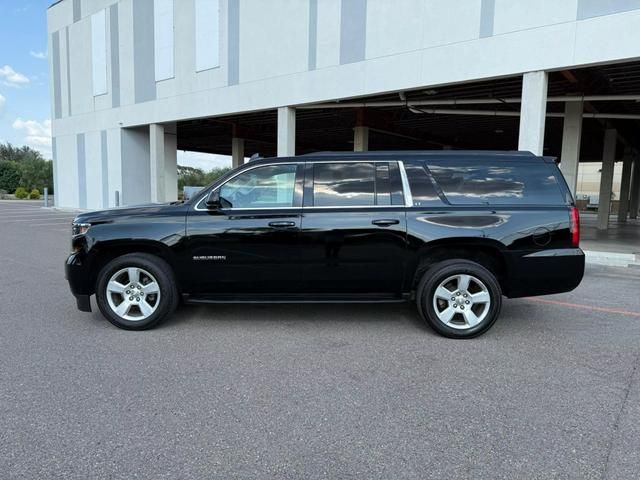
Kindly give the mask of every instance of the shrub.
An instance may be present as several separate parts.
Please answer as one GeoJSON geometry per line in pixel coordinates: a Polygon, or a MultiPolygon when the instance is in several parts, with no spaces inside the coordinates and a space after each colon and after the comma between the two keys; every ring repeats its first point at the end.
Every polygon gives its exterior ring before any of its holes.
{"type": "Polygon", "coordinates": [[[37,189],[35,188],[30,192],[29,197],[29,198],[33,200],[37,200],[40,199],[40,191],[37,189]]]}
{"type": "Polygon", "coordinates": [[[29,195],[27,191],[22,187],[18,187],[15,191],[15,197],[19,199],[26,199],[29,195]]]}
{"type": "Polygon", "coordinates": [[[8,192],[6,190],[2,189],[0,189],[0,199],[5,199],[6,197],[8,192]]]}

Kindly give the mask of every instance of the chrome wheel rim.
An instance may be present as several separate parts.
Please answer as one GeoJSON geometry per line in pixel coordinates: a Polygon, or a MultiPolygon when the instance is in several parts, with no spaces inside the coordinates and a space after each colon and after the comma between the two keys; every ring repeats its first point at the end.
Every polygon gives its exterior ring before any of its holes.
{"type": "Polygon", "coordinates": [[[141,321],[150,317],[158,308],[161,297],[159,285],[154,276],[144,269],[137,267],[126,267],[113,274],[106,285],[106,295],[108,304],[112,311],[120,318],[131,321],[141,321]]]}
{"type": "Polygon", "coordinates": [[[485,319],[489,312],[491,304],[491,298],[487,287],[482,281],[472,275],[466,274],[457,274],[447,278],[438,285],[433,296],[433,307],[438,320],[448,327],[460,330],[466,330],[476,327],[485,319]]]}

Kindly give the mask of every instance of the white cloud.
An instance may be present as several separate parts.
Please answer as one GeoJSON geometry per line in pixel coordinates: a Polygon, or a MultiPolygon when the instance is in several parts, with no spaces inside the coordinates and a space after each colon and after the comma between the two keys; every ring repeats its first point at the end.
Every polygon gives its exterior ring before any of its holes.
{"type": "Polygon", "coordinates": [[[24,75],[20,73],[15,71],[12,67],[8,65],[4,65],[3,67],[0,67],[0,79],[4,85],[12,87],[20,87],[29,83],[30,83],[29,78],[24,75]]]}
{"type": "Polygon", "coordinates": [[[1,112],[3,108],[6,103],[6,99],[1,93],[0,96],[0,112],[1,112]]]}
{"type": "Polygon", "coordinates": [[[182,166],[187,166],[201,169],[206,172],[207,172],[215,168],[227,167],[231,167],[231,156],[185,151],[177,151],[177,163],[182,166]]]}
{"type": "Polygon", "coordinates": [[[46,120],[42,122],[34,120],[24,120],[19,118],[14,121],[12,125],[14,129],[25,132],[24,140],[25,144],[41,152],[46,157],[51,157],[51,147],[52,143],[51,136],[51,120],[46,120]]]}
{"type": "Polygon", "coordinates": [[[37,59],[44,60],[47,58],[47,52],[45,51],[33,51],[33,50],[29,52],[31,56],[37,59]]]}

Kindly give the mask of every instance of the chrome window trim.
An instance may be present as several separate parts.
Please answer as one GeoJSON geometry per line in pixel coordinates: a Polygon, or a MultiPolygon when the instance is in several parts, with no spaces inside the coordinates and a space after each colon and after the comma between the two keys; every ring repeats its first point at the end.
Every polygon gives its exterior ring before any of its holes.
{"type": "Polygon", "coordinates": [[[198,201],[193,209],[196,211],[208,211],[207,207],[201,209],[201,204],[205,201],[212,191],[220,188],[239,175],[254,169],[262,167],[284,165],[343,163],[347,162],[352,163],[384,163],[397,162],[400,172],[403,189],[403,193],[405,201],[405,205],[378,205],[328,206],[274,207],[236,208],[224,209],[227,211],[253,211],[276,210],[306,210],[329,209],[360,209],[401,208],[413,206],[413,201],[409,187],[406,173],[403,161],[387,160],[357,160],[315,161],[283,162],[278,162],[256,165],[242,170],[233,175],[222,184],[211,190],[198,201]]]}
{"type": "Polygon", "coordinates": [[[400,172],[405,202],[405,207],[413,207],[413,200],[412,195],[403,161],[398,161],[398,165],[400,172]]]}

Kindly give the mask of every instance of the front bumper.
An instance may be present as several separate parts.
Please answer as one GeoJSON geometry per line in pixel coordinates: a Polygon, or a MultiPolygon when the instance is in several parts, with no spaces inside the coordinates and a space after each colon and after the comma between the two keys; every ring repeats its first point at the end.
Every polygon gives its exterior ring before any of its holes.
{"type": "Polygon", "coordinates": [[[563,249],[553,249],[521,254],[512,254],[508,261],[509,276],[505,290],[506,296],[512,298],[562,293],[575,289],[580,283],[584,275],[585,259],[583,251],[579,248],[567,248],[563,249]]]}
{"type": "Polygon", "coordinates": [[[70,254],[65,263],[65,277],[68,281],[71,292],[76,299],[78,311],[91,312],[90,296],[94,293],[87,265],[84,260],[82,252],[70,254]]]}

